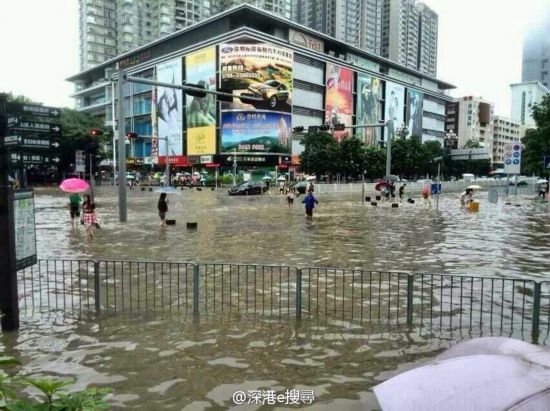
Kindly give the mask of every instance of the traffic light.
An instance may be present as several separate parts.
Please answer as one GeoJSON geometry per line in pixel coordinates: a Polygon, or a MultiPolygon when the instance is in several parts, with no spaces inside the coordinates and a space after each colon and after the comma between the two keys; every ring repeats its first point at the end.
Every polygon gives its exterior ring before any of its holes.
{"type": "Polygon", "coordinates": [[[337,131],[344,131],[345,129],[345,124],[341,123],[338,123],[334,125],[334,130],[337,131]]]}
{"type": "Polygon", "coordinates": [[[330,125],[326,124],[318,126],[318,129],[321,131],[328,131],[330,129],[330,125]]]}
{"type": "Polygon", "coordinates": [[[91,137],[97,137],[102,135],[103,134],[103,130],[95,128],[93,128],[89,130],[88,135],[91,137]]]}
{"type": "Polygon", "coordinates": [[[125,137],[128,139],[136,138],[138,137],[137,133],[133,132],[126,132],[125,137]]]}
{"type": "Polygon", "coordinates": [[[294,127],[293,130],[294,132],[299,133],[303,132],[304,131],[304,127],[302,126],[296,126],[298,127],[294,127]]]}

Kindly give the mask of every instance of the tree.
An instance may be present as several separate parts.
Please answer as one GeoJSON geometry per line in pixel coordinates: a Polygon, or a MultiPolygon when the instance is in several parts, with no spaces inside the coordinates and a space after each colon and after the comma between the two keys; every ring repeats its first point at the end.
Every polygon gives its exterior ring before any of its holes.
{"type": "Polygon", "coordinates": [[[413,178],[421,172],[421,168],[423,156],[422,146],[416,139],[399,140],[392,140],[392,165],[391,170],[393,174],[404,176],[408,178],[413,178]]]}
{"type": "Polygon", "coordinates": [[[326,173],[332,174],[336,171],[339,152],[338,142],[329,134],[324,132],[318,132],[316,133],[309,133],[305,135],[301,143],[304,147],[304,150],[300,156],[300,169],[304,172],[318,176],[322,175],[326,173]]]}
{"type": "Polygon", "coordinates": [[[342,140],[338,145],[338,150],[337,171],[346,176],[350,175],[354,177],[360,174],[363,167],[363,163],[365,156],[365,150],[362,142],[357,137],[353,136],[342,140]]]}
{"type": "Polygon", "coordinates": [[[366,148],[365,153],[365,174],[367,178],[373,180],[384,177],[385,175],[386,152],[378,147],[371,146],[366,148]]]}
{"type": "Polygon", "coordinates": [[[468,140],[464,146],[464,148],[471,149],[480,148],[480,144],[478,141],[471,139],[469,140],[468,140]]]}
{"type": "Polygon", "coordinates": [[[544,168],[544,156],[550,156],[550,95],[545,95],[540,103],[533,105],[532,112],[537,128],[527,130],[525,136],[522,141],[524,147],[522,155],[522,172],[526,174],[533,173],[542,176],[549,172],[550,170],[544,168]]]}
{"type": "Polygon", "coordinates": [[[29,98],[25,96],[21,95],[15,95],[10,92],[9,91],[6,95],[6,97],[8,102],[18,103],[39,104],[34,102],[29,98]]]}

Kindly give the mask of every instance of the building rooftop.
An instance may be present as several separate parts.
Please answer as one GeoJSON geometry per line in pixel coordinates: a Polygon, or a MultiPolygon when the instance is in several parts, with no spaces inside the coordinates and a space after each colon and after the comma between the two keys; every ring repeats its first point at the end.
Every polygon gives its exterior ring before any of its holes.
{"type": "Polygon", "coordinates": [[[325,45],[325,53],[308,49],[308,52],[335,58],[345,55],[349,52],[381,65],[382,69],[379,74],[387,75],[387,69],[396,69],[404,73],[435,82],[440,90],[455,89],[454,85],[389,60],[380,56],[372,54],[353,46],[348,45],[329,36],[247,4],[242,4],[208,18],[201,22],[185,28],[109,60],[103,63],[69,77],[66,81],[91,80],[103,77],[106,68],[111,68],[117,63],[121,62],[126,67],[131,67],[145,61],[153,60],[218,37],[247,29],[252,32],[260,32],[288,42],[288,28],[294,29],[323,41],[325,45]]]}

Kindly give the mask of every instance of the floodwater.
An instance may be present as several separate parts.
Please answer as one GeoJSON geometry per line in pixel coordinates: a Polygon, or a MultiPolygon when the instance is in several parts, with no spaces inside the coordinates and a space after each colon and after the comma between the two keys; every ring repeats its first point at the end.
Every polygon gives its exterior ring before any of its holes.
{"type": "MultiPolygon", "coordinates": [[[[156,210],[157,192],[128,191],[128,224],[119,224],[116,191],[110,186],[96,191],[96,200],[103,227],[86,243],[82,228],[71,230],[65,196],[51,190],[36,193],[36,219],[39,259],[75,258],[272,264],[305,267],[358,268],[378,270],[402,270],[433,273],[451,273],[537,279],[550,277],[550,212],[548,205],[534,202],[532,194],[509,198],[512,205],[487,203],[487,194],[479,193],[480,213],[471,213],[459,208],[456,194],[441,197],[438,212],[419,203],[392,209],[388,204],[362,205],[358,194],[320,195],[313,220],[305,220],[299,200],[289,209],[282,195],[228,197],[225,191],[189,190],[169,195],[169,219],[176,219],[176,225],[160,229],[156,210]],[[198,222],[198,230],[187,230],[185,222],[198,222]]],[[[91,385],[107,385],[114,391],[110,398],[113,408],[198,410],[203,409],[261,409],[259,405],[237,406],[232,399],[233,392],[252,390],[314,390],[315,399],[308,409],[377,409],[371,387],[392,376],[426,362],[453,343],[469,335],[431,334],[413,329],[353,324],[341,321],[295,323],[247,319],[205,319],[199,323],[173,314],[125,315],[77,322],[64,317],[25,317],[20,332],[0,337],[0,347],[21,359],[23,375],[50,375],[73,378],[76,390],[91,385]]],[[[281,409],[296,408],[279,402],[281,409]]]]}

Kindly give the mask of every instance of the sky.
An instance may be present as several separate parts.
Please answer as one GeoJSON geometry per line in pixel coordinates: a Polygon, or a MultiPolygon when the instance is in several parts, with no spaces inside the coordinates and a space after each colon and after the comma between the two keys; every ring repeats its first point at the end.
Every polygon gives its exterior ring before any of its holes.
{"type": "MultiPolygon", "coordinates": [[[[480,96],[495,103],[495,114],[509,116],[511,98],[509,84],[521,81],[521,62],[523,35],[526,29],[534,23],[543,10],[550,10],[550,0],[423,0],[439,14],[438,77],[458,87],[451,94],[456,97],[470,95],[480,96]]],[[[78,72],[78,0],[1,0],[0,11],[0,36],[2,40],[3,56],[0,62],[0,91],[22,94],[46,105],[73,107],[73,99],[69,97],[73,90],[72,84],[65,82],[66,78],[78,72]]]]}

